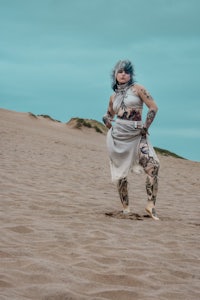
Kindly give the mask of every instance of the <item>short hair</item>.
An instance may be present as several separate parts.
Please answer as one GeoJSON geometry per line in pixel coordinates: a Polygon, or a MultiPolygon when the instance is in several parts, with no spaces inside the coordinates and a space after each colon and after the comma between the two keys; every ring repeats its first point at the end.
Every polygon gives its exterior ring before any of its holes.
{"type": "Polygon", "coordinates": [[[134,72],[134,68],[131,62],[132,61],[126,60],[119,60],[114,67],[112,71],[111,77],[112,81],[112,83],[111,85],[114,92],[117,87],[117,82],[116,77],[119,70],[123,70],[130,74],[130,78],[131,76],[129,83],[130,84],[134,83],[134,79],[133,78],[135,74],[134,72]]]}

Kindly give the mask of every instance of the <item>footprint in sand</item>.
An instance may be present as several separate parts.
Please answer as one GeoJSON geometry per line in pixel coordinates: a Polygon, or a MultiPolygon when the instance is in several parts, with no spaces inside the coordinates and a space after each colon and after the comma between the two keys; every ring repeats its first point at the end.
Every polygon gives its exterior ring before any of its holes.
{"type": "Polygon", "coordinates": [[[28,233],[34,232],[33,231],[33,230],[25,226],[20,225],[22,226],[9,227],[8,229],[15,232],[23,234],[28,233]]]}
{"type": "Polygon", "coordinates": [[[121,211],[114,211],[112,212],[106,212],[105,215],[111,217],[113,217],[119,219],[123,219],[138,220],[143,220],[144,217],[148,217],[146,215],[144,216],[140,216],[139,214],[135,213],[129,213],[125,214],[121,211]]]}

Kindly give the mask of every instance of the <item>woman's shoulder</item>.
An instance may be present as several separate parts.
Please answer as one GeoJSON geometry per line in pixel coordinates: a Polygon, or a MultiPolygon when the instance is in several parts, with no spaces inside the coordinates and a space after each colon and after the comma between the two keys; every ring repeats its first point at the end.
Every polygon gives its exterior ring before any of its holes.
{"type": "Polygon", "coordinates": [[[116,94],[114,92],[110,97],[110,101],[113,102],[116,94]]]}
{"type": "Polygon", "coordinates": [[[132,91],[136,93],[138,96],[141,92],[141,91],[145,90],[145,87],[142,85],[137,83],[133,83],[135,84],[132,86],[132,91]]]}
{"type": "Polygon", "coordinates": [[[137,91],[145,88],[143,85],[136,83],[135,82],[132,86],[132,89],[138,90],[137,91]]]}

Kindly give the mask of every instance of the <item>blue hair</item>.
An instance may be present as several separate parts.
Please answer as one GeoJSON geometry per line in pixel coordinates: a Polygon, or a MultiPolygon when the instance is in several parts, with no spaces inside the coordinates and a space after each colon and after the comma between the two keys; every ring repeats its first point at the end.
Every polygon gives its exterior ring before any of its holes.
{"type": "Polygon", "coordinates": [[[123,70],[129,74],[130,74],[130,78],[131,77],[129,82],[130,86],[133,82],[134,84],[134,80],[133,78],[135,74],[133,65],[132,65],[131,61],[127,60],[122,60],[118,61],[112,71],[111,77],[112,81],[112,82],[111,86],[114,91],[117,87],[118,81],[117,83],[116,76],[119,70],[123,70]]]}

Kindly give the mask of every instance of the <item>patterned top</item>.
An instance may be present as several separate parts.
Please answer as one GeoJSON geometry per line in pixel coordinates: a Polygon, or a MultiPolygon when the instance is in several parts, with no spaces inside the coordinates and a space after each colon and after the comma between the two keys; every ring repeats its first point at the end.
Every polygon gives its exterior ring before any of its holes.
{"type": "Polygon", "coordinates": [[[126,92],[122,101],[121,99],[123,98],[119,97],[116,93],[115,98],[113,104],[113,109],[117,116],[117,117],[125,120],[140,121],[141,121],[142,116],[143,102],[139,96],[136,93],[135,89],[132,87],[130,87],[126,92]]]}

